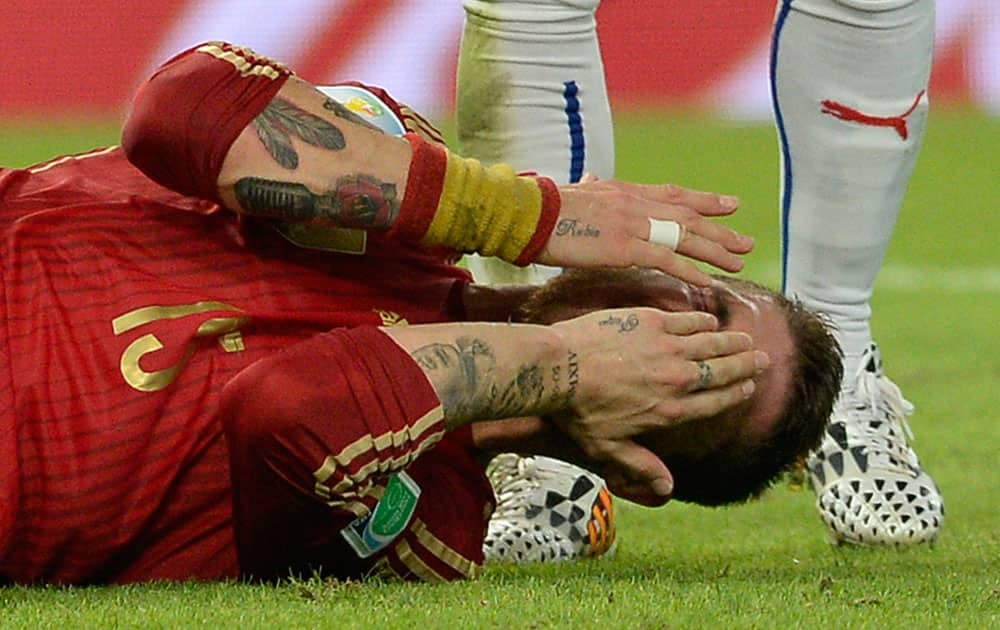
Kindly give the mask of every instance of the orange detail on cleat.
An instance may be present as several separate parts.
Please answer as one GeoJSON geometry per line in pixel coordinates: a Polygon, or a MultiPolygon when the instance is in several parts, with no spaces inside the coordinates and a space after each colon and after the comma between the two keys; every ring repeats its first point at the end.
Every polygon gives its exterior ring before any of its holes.
{"type": "Polygon", "coordinates": [[[593,555],[602,555],[610,549],[615,540],[615,526],[612,499],[610,494],[606,488],[602,488],[592,508],[592,518],[588,524],[588,531],[593,555]]]}

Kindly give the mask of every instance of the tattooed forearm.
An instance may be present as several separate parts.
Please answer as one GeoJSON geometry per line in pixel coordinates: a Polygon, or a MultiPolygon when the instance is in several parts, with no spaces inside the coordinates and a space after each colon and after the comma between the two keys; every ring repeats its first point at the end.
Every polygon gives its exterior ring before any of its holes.
{"type": "Polygon", "coordinates": [[[400,204],[394,184],[383,182],[366,175],[350,175],[339,178],[333,190],[322,193],[314,193],[303,184],[250,177],[237,180],[234,191],[239,204],[248,214],[294,222],[326,222],[342,227],[365,229],[385,229],[391,227],[398,216],[400,204]]]}
{"type": "MultiPolygon", "coordinates": [[[[411,354],[434,384],[444,409],[446,421],[457,424],[470,420],[512,417],[540,413],[564,402],[570,394],[556,396],[557,387],[546,379],[546,369],[536,364],[524,364],[511,371],[498,366],[495,355],[491,347],[480,339],[461,337],[454,344],[438,343],[420,347],[411,354]]],[[[575,389],[576,369],[570,367],[572,376],[568,386],[575,389]]]]}
{"type": "Polygon", "coordinates": [[[334,99],[328,99],[323,104],[324,109],[332,112],[337,116],[345,120],[361,125],[384,134],[384,131],[349,109],[334,99]]]}
{"type": "Polygon", "coordinates": [[[292,135],[311,145],[331,150],[345,149],[346,143],[343,135],[337,127],[320,117],[301,109],[293,103],[276,97],[254,120],[258,137],[273,159],[286,169],[293,170],[298,167],[299,156],[292,143],[292,135]]]}
{"type": "Polygon", "coordinates": [[[414,351],[412,355],[419,365],[426,371],[450,371],[455,373],[456,380],[454,384],[475,387],[479,378],[480,369],[476,363],[482,363],[488,371],[496,361],[491,348],[480,340],[467,337],[459,337],[454,344],[436,343],[421,347],[414,351]]]}

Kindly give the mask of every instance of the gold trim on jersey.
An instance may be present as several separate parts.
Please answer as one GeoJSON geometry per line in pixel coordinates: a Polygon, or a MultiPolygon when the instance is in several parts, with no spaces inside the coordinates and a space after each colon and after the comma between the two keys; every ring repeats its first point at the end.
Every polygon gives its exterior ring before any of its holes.
{"type": "Polygon", "coordinates": [[[286,66],[265,57],[258,55],[248,48],[234,47],[223,48],[223,42],[212,42],[199,47],[196,51],[205,53],[232,64],[239,72],[242,77],[251,76],[261,76],[274,80],[285,74],[291,74],[286,66]],[[253,58],[254,62],[247,58],[253,58]]]}
{"type": "Polygon", "coordinates": [[[331,501],[326,504],[330,507],[349,512],[356,518],[361,518],[371,513],[372,509],[363,503],[359,501],[345,502],[331,501]]]}
{"type": "Polygon", "coordinates": [[[367,497],[374,497],[376,502],[381,499],[384,492],[384,486],[367,480],[363,480],[356,484],[348,484],[356,486],[354,490],[350,492],[343,491],[337,492],[333,492],[326,486],[318,484],[314,489],[316,494],[321,498],[325,500],[327,505],[331,507],[340,507],[355,503],[367,497]]]}
{"type": "Polygon", "coordinates": [[[443,562],[462,575],[473,579],[480,574],[482,567],[459,553],[435,536],[421,519],[414,519],[411,529],[418,541],[430,552],[443,562]]]}
{"type": "Polygon", "coordinates": [[[115,145],[77,155],[64,156],[34,168],[28,169],[28,172],[35,174],[41,173],[72,160],[80,160],[105,155],[119,148],[117,145],[115,145]]]}
{"type": "Polygon", "coordinates": [[[426,140],[444,146],[446,144],[439,130],[424,117],[416,111],[404,104],[399,104],[400,116],[401,121],[405,129],[410,132],[416,133],[426,140]]]}
{"type": "MultiPolygon", "coordinates": [[[[377,458],[358,469],[357,473],[351,474],[345,473],[343,477],[332,489],[323,482],[317,482],[314,488],[317,495],[327,498],[333,495],[340,495],[346,497],[354,496],[359,492],[350,490],[360,485],[364,486],[368,479],[373,473],[399,470],[404,468],[414,460],[437,443],[443,435],[442,432],[427,437],[416,450],[407,452],[397,458],[391,458],[384,461],[377,458]]],[[[324,464],[329,463],[329,459],[324,464]]]]}
{"type": "Polygon", "coordinates": [[[355,498],[340,498],[326,501],[327,506],[333,508],[350,512],[357,518],[363,517],[369,514],[384,494],[385,489],[385,485],[370,485],[357,493],[355,498]],[[370,498],[372,505],[370,506],[364,502],[364,498],[370,498]]]}
{"type": "MultiPolygon", "coordinates": [[[[438,405],[412,424],[395,432],[387,432],[375,437],[368,435],[362,436],[335,455],[328,455],[322,465],[312,474],[316,480],[315,491],[318,495],[328,497],[335,492],[339,493],[354,485],[361,483],[380,463],[378,459],[367,465],[352,476],[346,476],[333,491],[325,484],[340,468],[346,468],[358,457],[372,450],[383,450],[392,445],[402,444],[407,436],[411,439],[418,437],[427,429],[443,419],[443,408],[438,405]]],[[[395,460],[389,460],[386,464],[390,466],[408,462],[438,442],[444,431],[439,434],[429,436],[423,440],[415,451],[395,460]]]]}
{"type": "Polygon", "coordinates": [[[412,572],[425,582],[444,582],[448,580],[436,572],[421,559],[415,553],[407,541],[403,538],[393,547],[398,559],[412,572]]]}
{"type": "Polygon", "coordinates": [[[338,495],[350,496],[348,492],[351,488],[363,483],[375,472],[395,471],[403,469],[414,460],[438,442],[443,435],[443,431],[439,434],[428,436],[415,450],[409,451],[397,458],[391,458],[383,461],[377,458],[360,468],[353,474],[347,474],[331,489],[324,484],[317,484],[316,490],[317,494],[324,492],[331,492],[338,495]]]}

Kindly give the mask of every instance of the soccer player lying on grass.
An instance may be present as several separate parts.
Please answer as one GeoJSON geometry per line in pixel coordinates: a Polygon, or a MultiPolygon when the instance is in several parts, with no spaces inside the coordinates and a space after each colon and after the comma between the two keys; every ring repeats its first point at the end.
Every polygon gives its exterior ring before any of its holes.
{"type": "MultiPolygon", "coordinates": [[[[739,425],[736,441],[748,445],[782,431],[753,409],[787,406],[805,365],[837,369],[836,355],[808,359],[774,299],[742,288],[725,295],[667,247],[647,242],[650,213],[685,225],[678,250],[725,268],[738,266],[741,237],[700,217],[728,212],[716,196],[664,187],[597,186],[553,187],[547,181],[500,172],[485,175],[466,162],[463,183],[450,180],[459,159],[412,135],[402,142],[367,129],[347,108],[310,90],[279,65],[230,46],[212,45],[180,55],[155,74],[140,94],[124,137],[129,156],[171,188],[151,182],[112,147],[22,170],[0,171],[4,295],[0,421],[0,577],[19,583],[99,583],[173,579],[275,578],[314,568],[332,576],[358,577],[379,569],[415,579],[450,579],[474,575],[482,561],[483,532],[494,495],[478,461],[486,450],[543,447],[602,470],[622,495],[652,505],[693,488],[678,453],[695,460],[728,447],[698,434],[739,425]],[[677,314],[646,306],[601,310],[553,324],[507,323],[534,288],[479,288],[447,260],[455,249],[487,250],[492,232],[503,232],[495,247],[511,260],[542,258],[560,265],[656,264],[693,281],[664,280],[688,298],[677,314]],[[535,228],[496,225],[481,235],[467,216],[502,215],[508,197],[542,206],[535,228]],[[579,222],[586,245],[553,244],[557,220],[579,222]],[[296,186],[318,167],[317,190],[296,186]],[[490,429],[507,418],[514,441],[490,429]],[[659,455],[676,461],[677,485],[659,455]],[[457,231],[433,227],[443,214],[457,231]],[[731,307],[747,309],[741,318],[724,316],[731,307]],[[625,207],[647,213],[638,223],[625,207]],[[663,202],[682,198],[691,208],[663,202]]],[[[418,121],[385,96],[381,104],[405,120],[418,121]]],[[[813,440],[806,425],[793,430],[807,447],[813,440]]]]}

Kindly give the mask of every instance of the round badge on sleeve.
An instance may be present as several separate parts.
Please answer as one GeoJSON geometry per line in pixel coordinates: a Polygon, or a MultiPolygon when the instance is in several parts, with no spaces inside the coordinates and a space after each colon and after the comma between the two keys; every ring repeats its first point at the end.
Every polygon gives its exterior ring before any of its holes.
{"type": "Polygon", "coordinates": [[[390,135],[402,136],[406,131],[405,127],[390,107],[369,91],[360,87],[347,85],[319,86],[318,88],[321,92],[338,102],[350,111],[390,135]]]}

